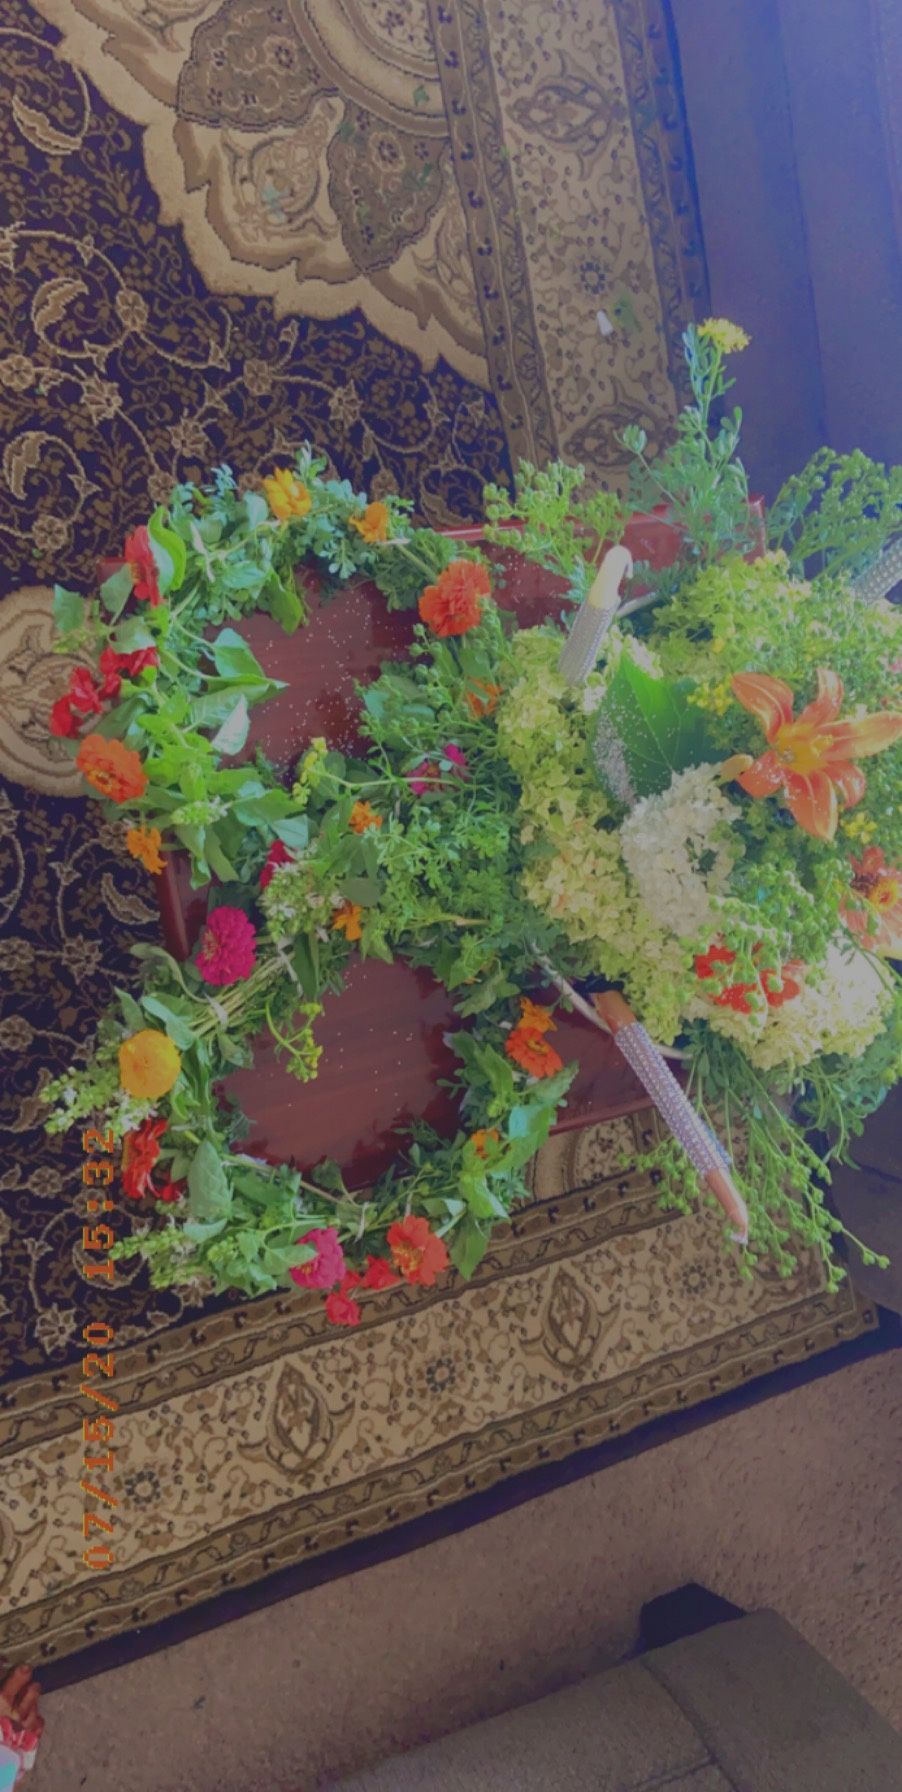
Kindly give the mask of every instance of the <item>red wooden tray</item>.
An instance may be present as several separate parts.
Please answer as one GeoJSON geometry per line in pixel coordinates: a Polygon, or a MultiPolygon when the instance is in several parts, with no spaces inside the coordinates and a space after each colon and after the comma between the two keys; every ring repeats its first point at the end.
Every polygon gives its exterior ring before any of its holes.
{"type": "MultiPolygon", "coordinates": [[[[251,1121],[251,1135],[243,1148],[273,1161],[291,1161],[305,1170],[327,1155],[341,1163],[350,1187],[362,1187],[385,1169],[398,1150],[398,1132],[420,1117],[448,1135],[456,1129],[457,1108],[440,1085],[459,1065],[444,1036],[461,1025],[446,991],[425,972],[402,963],[353,962],[342,995],[328,998],[315,1032],[324,1049],[316,1081],[302,1086],[277,1062],[269,1036],[258,1041],[254,1067],[231,1074],[225,1085],[251,1121]]],[[[310,622],[290,638],[263,615],[242,623],[241,630],[267,673],[288,681],[288,688],[253,712],[247,752],[260,745],[287,776],[312,736],[324,735],[331,746],[353,753],[358,748],[356,683],[374,678],[383,662],[403,657],[413,636],[414,613],[389,613],[375,586],[361,582],[348,586],[322,606],[316,597],[315,580],[307,580],[310,622]]],[[[636,1110],[648,1099],[611,1040],[580,1018],[561,1016],[554,1042],[566,1063],[578,1058],[580,1066],[557,1130],[581,1126],[636,1110]]],[[[508,549],[489,549],[505,584],[495,584],[495,597],[528,627],[559,611],[563,582],[508,549]]],[[[187,958],[199,936],[206,910],[206,892],[189,889],[186,860],[174,858],[157,882],[164,936],[174,957],[187,958]]],[[[624,540],[636,559],[664,567],[674,559],[679,539],[673,527],[653,514],[630,523],[624,540]]],[[[480,542],[479,528],[452,532],[457,540],[480,542]]]]}

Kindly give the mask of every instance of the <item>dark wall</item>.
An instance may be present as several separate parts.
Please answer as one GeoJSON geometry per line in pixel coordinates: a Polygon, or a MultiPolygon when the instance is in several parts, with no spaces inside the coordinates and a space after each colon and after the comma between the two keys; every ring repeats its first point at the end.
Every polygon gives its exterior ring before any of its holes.
{"type": "Polygon", "coordinates": [[[843,451],[859,445],[877,459],[902,461],[902,258],[892,199],[888,139],[884,126],[887,84],[880,76],[885,50],[874,27],[877,0],[672,0],[694,154],[713,310],[743,324],[753,336],[752,346],[737,364],[737,396],[746,411],[745,456],[755,485],[770,495],[822,440],[843,451]]]}

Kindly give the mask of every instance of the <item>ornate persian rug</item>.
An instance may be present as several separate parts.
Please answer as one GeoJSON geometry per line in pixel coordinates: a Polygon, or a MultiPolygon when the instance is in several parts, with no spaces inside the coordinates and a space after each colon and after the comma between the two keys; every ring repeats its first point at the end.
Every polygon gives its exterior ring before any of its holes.
{"type": "Polygon", "coordinates": [[[36,1090],[90,1038],[96,1016],[131,970],[127,947],[157,925],[144,874],[80,797],[62,747],[46,740],[46,714],[68,671],[49,651],[52,581],[78,586],[178,479],[199,480],[224,459],[252,479],[310,437],[359,488],[411,496],[421,519],[441,527],[473,517],[486,479],[506,479],[517,457],[582,460],[598,483],[622,478],[618,428],[639,419],[657,442],[676,416],[678,333],[703,300],[704,275],[673,61],[658,0],[3,0],[0,58],[0,766],[9,783],[0,799],[0,1121],[7,1145],[0,1163],[0,1553],[0,1648],[19,1659],[48,1660],[133,1629],[480,1489],[867,1330],[873,1317],[846,1292],[831,1300],[810,1263],[789,1283],[738,1280],[708,1220],[663,1218],[649,1186],[619,1163],[635,1146],[633,1122],[552,1145],[537,1168],[536,1199],[467,1290],[395,1291],[352,1337],[324,1333],[316,1310],[294,1295],[250,1305],[155,1291],[129,1266],[99,1305],[79,1252],[83,1210],[78,1139],[46,1141],[36,1090]],[[82,1406],[75,1363],[84,1323],[100,1317],[117,1329],[118,1523],[116,1568],[94,1574],[81,1565],[82,1406]]]}
{"type": "Polygon", "coordinates": [[[20,1659],[44,1661],[169,1617],[226,1590],[231,1594],[279,1570],[449,1506],[504,1480],[746,1383],[779,1365],[806,1359],[875,1325],[874,1313],[849,1289],[827,1296],[818,1266],[806,1261],[788,1283],[765,1270],[744,1282],[723,1247],[721,1222],[711,1214],[663,1215],[651,1182],[623,1166],[647,1137],[647,1113],[553,1139],[534,1166],[534,1200],[498,1240],[473,1283],[424,1292],[402,1287],[365,1308],[363,1324],[351,1333],[326,1326],[317,1297],[277,1296],[207,1314],[120,1352],[113,1392],[117,1402],[116,1565],[101,1574],[81,1566],[82,1411],[78,1371],[39,1375],[8,1390],[4,1416],[0,1524],[6,1568],[0,1648],[20,1659]]]}

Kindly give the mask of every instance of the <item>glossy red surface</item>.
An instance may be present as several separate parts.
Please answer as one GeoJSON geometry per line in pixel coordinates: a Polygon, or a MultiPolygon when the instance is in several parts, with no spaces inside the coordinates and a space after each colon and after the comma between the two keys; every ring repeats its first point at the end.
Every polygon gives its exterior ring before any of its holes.
{"type": "MultiPolygon", "coordinates": [[[[446,992],[427,975],[406,965],[359,961],[352,966],[343,995],[329,999],[315,1031],[324,1048],[317,1080],[302,1086],[279,1066],[269,1040],[259,1040],[254,1068],[231,1075],[226,1084],[252,1122],[247,1149],[276,1161],[292,1160],[306,1169],[328,1154],[342,1164],[352,1186],[361,1186],[385,1169],[397,1151],[397,1132],[415,1118],[424,1118],[444,1133],[455,1131],[458,1110],[441,1086],[458,1064],[443,1037],[460,1024],[446,992]]],[[[374,586],[348,586],[325,604],[310,591],[310,623],[290,638],[262,615],[242,624],[242,631],[268,674],[289,680],[289,688],[254,712],[248,750],[260,744],[281,770],[289,771],[312,736],[324,735],[331,745],[352,752],[358,744],[356,683],[374,678],[383,662],[404,656],[415,620],[409,613],[389,614],[374,586]]],[[[580,1066],[562,1121],[563,1128],[587,1124],[642,1107],[648,1100],[612,1041],[579,1017],[562,1018],[554,1043],[566,1062],[578,1059],[580,1066]]],[[[496,550],[496,595],[527,626],[557,612],[562,582],[507,550],[496,550]]],[[[175,861],[158,881],[164,932],[169,949],[178,957],[188,956],[203,924],[205,893],[190,891],[184,865],[175,861]]],[[[651,516],[632,523],[625,539],[635,558],[663,567],[674,557],[677,535],[660,517],[651,516]]],[[[461,539],[480,540],[479,530],[454,532],[461,539]]]]}

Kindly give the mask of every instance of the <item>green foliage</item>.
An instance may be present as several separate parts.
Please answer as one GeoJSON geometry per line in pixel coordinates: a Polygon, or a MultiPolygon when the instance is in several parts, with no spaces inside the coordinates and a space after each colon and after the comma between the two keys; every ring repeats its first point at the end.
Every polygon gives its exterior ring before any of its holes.
{"type": "Polygon", "coordinates": [[[857,450],[845,456],[825,447],[817,450],[801,473],[788,478],[769,513],[769,541],[786,552],[793,572],[809,578],[825,572],[833,577],[856,575],[864,571],[892,538],[902,532],[902,466],[888,469],[857,450]]]}
{"type": "Polygon", "coordinates": [[[582,466],[571,467],[558,460],[542,470],[523,460],[517,470],[514,495],[493,484],[484,489],[485,512],[488,522],[484,535],[489,542],[508,547],[515,546],[524,556],[569,581],[568,597],[579,602],[586,593],[601,544],[609,545],[620,540],[624,523],[623,505],[617,495],[603,490],[582,497],[586,474],[582,466]]]}
{"type": "MultiPolygon", "coordinates": [[[[752,545],[746,472],[737,456],[742,418],[739,408],[721,415],[719,423],[711,423],[733,381],[725,375],[723,352],[693,328],[686,330],[683,340],[694,403],[683,410],[678,419],[675,442],[653,462],[646,457],[647,438],[643,429],[632,426],[621,432],[622,443],[636,457],[629,488],[630,508],[640,512],[665,503],[668,519],[685,533],[685,559],[705,564],[735,549],[744,552],[752,545]]],[[[660,582],[662,591],[673,589],[673,576],[660,582]]]]}
{"type": "Polygon", "coordinates": [[[675,772],[713,759],[711,739],[701,711],[691,708],[686,698],[693,687],[690,680],[675,682],[651,675],[625,651],[620,656],[599,708],[592,755],[603,788],[616,801],[630,808],[639,798],[667,789],[675,772]]]}

